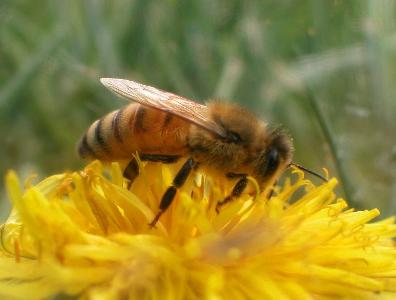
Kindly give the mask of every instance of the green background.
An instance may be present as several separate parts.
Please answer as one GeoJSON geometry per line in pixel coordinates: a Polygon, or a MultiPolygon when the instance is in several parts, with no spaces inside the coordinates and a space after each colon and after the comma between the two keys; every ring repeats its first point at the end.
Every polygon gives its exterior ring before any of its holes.
{"type": "MultiPolygon", "coordinates": [[[[76,156],[75,147],[77,140],[93,120],[125,103],[106,90],[97,79],[101,77],[115,77],[132,79],[199,100],[215,98],[238,102],[274,125],[282,124],[295,139],[295,161],[318,171],[325,167],[342,182],[337,190],[359,208],[381,207],[384,217],[396,213],[396,144],[395,133],[396,100],[396,1],[388,0],[229,1],[149,1],[145,0],[129,1],[40,1],[0,0],[0,175],[2,179],[7,169],[13,168],[24,178],[34,171],[40,177],[78,168],[85,163],[76,156]]],[[[7,213],[7,201],[1,201],[2,216],[7,213]]]]}

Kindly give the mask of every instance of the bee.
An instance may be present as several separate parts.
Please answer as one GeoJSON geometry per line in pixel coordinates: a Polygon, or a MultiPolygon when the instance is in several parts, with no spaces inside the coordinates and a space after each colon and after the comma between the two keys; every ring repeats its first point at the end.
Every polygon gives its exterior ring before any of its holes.
{"type": "Polygon", "coordinates": [[[284,131],[270,128],[267,123],[236,104],[213,102],[203,105],[186,98],[149,86],[123,79],[101,78],[101,83],[116,94],[134,102],[118,110],[114,111],[95,121],[88,129],[79,142],[78,151],[81,158],[98,159],[104,161],[130,160],[123,174],[131,184],[139,172],[136,159],[133,154],[138,153],[141,160],[171,164],[184,157],[184,163],[161,198],[158,213],[149,225],[153,227],[172,202],[177,192],[183,185],[191,173],[198,168],[209,172],[222,173],[227,177],[236,181],[231,193],[217,204],[217,211],[226,203],[240,196],[248,184],[248,176],[255,178],[261,187],[275,184],[282,172],[292,165],[325,179],[319,175],[292,162],[293,150],[292,139],[284,131]]]}

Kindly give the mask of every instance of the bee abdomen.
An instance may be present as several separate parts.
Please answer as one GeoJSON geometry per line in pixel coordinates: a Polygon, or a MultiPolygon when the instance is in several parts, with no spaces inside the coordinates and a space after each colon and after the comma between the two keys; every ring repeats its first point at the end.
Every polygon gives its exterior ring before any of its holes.
{"type": "Polygon", "coordinates": [[[78,148],[78,152],[81,157],[85,158],[89,158],[106,159],[114,156],[114,152],[117,153],[118,149],[117,145],[114,145],[114,140],[116,137],[113,131],[113,121],[114,115],[119,111],[115,111],[108,114],[102,118],[94,122],[89,128],[82,138],[79,144],[78,148]]]}
{"type": "Polygon", "coordinates": [[[112,115],[111,128],[112,131],[116,140],[121,143],[123,142],[123,139],[121,133],[120,124],[123,113],[125,109],[125,107],[116,111],[109,115],[112,115]]]}
{"type": "Polygon", "coordinates": [[[106,154],[110,154],[111,152],[111,150],[106,140],[106,136],[104,132],[105,128],[104,129],[103,124],[104,120],[107,116],[105,118],[99,119],[99,120],[96,124],[96,126],[94,132],[94,141],[102,151],[108,153],[106,154]]]}
{"type": "Polygon", "coordinates": [[[108,114],[101,119],[95,121],[89,128],[80,141],[78,148],[79,155],[84,158],[107,160],[105,161],[129,159],[136,153],[184,155],[187,151],[187,135],[191,124],[166,112],[146,107],[137,103],[133,103],[108,114]]]}
{"type": "Polygon", "coordinates": [[[96,156],[94,151],[88,142],[88,140],[87,133],[85,133],[81,139],[78,145],[78,153],[80,157],[85,158],[95,158],[96,156]]]}

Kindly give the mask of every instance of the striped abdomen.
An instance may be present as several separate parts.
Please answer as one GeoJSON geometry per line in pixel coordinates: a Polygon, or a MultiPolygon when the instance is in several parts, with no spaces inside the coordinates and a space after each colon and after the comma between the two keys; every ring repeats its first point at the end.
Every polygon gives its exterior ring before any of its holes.
{"type": "Polygon", "coordinates": [[[130,159],[134,153],[155,154],[184,155],[187,151],[187,139],[190,123],[178,117],[168,113],[146,107],[137,103],[133,103],[123,108],[112,112],[100,119],[95,121],[89,128],[80,141],[78,147],[78,151],[81,157],[86,158],[106,160],[115,160],[130,159]]]}

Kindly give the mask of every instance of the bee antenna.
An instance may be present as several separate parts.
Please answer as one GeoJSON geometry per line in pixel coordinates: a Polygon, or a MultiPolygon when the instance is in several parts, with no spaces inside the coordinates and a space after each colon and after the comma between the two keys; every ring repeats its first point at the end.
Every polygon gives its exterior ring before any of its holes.
{"type": "Polygon", "coordinates": [[[297,168],[303,171],[315,176],[319,178],[325,182],[328,182],[328,179],[321,175],[313,171],[298,164],[292,162],[292,163],[289,164],[289,167],[292,166],[297,168]]]}

